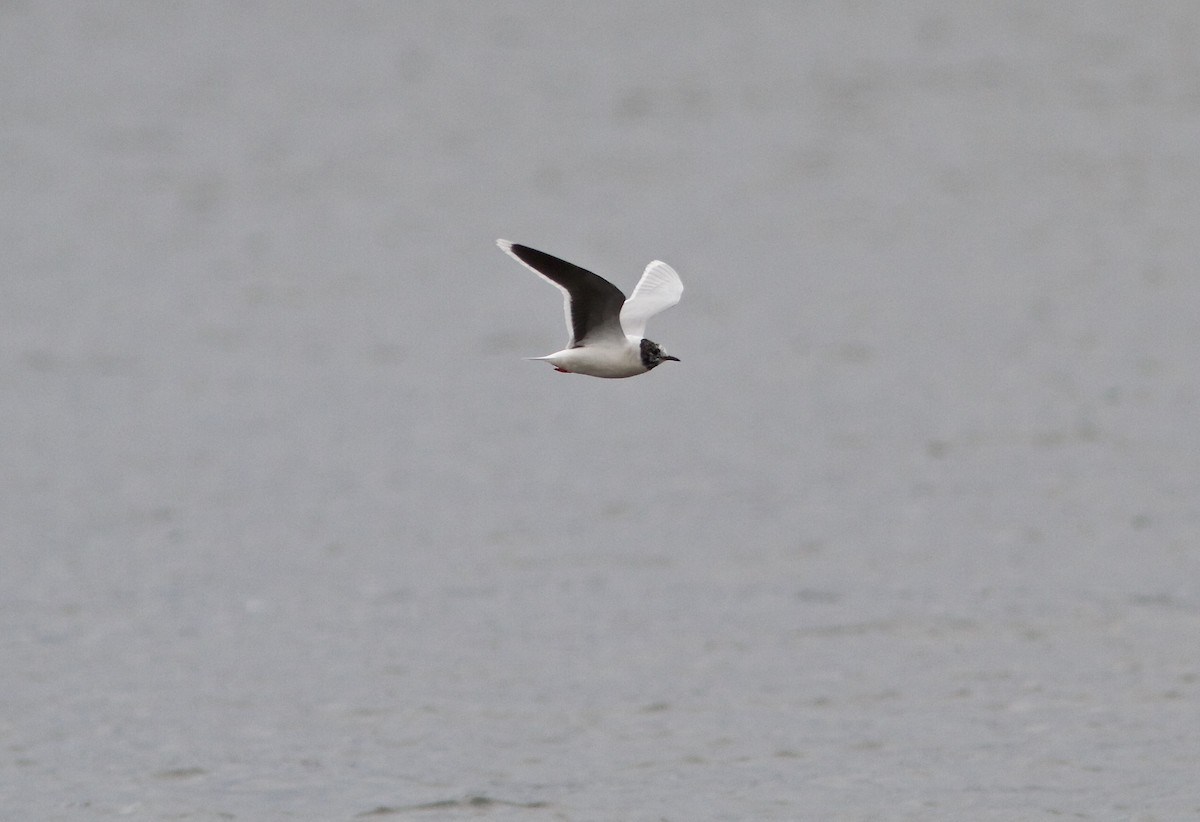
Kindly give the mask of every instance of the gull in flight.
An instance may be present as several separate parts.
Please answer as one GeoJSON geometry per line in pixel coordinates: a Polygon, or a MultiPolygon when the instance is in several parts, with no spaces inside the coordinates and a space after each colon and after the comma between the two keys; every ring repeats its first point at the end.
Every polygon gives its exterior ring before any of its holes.
{"type": "Polygon", "coordinates": [[[501,249],[560,289],[564,295],[564,309],[570,338],[565,349],[546,356],[526,359],[548,361],[557,371],[606,378],[625,378],[645,373],[666,361],[680,361],[676,357],[665,354],[657,344],[643,336],[648,319],[679,302],[684,287],[676,272],[668,264],[655,260],[648,265],[629,299],[615,286],[596,274],[538,250],[504,240],[497,240],[501,249]]]}

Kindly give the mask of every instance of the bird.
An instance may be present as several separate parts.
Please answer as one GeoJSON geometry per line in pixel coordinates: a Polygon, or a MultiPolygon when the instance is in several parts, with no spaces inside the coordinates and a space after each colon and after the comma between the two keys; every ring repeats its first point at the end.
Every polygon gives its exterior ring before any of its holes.
{"type": "Polygon", "coordinates": [[[657,259],[649,264],[628,300],[617,287],[597,274],[541,251],[502,239],[496,242],[502,250],[560,289],[564,296],[564,311],[570,337],[566,348],[546,356],[524,359],[549,362],[559,373],[571,373],[603,378],[626,378],[646,373],[666,361],[680,362],[678,358],[667,354],[655,343],[643,336],[648,319],[679,302],[684,287],[675,270],[657,259]]]}

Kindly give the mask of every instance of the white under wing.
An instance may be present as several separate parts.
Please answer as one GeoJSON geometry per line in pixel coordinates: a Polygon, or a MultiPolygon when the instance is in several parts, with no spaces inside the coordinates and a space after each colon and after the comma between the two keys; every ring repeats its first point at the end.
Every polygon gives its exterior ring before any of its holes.
{"type": "Polygon", "coordinates": [[[655,260],[648,265],[632,294],[625,302],[620,313],[621,326],[626,335],[635,338],[644,338],[646,322],[653,316],[678,303],[683,291],[683,285],[674,269],[665,263],[655,260]]]}

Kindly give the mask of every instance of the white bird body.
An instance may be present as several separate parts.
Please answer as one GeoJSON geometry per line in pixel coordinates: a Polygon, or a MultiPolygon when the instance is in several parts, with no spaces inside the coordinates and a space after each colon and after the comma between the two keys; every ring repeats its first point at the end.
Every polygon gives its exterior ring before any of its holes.
{"type": "Polygon", "coordinates": [[[665,361],[679,361],[676,357],[665,354],[658,345],[643,336],[648,318],[678,303],[684,289],[678,275],[668,264],[655,260],[648,265],[628,300],[619,289],[598,275],[543,252],[504,240],[497,240],[499,247],[562,291],[567,325],[570,335],[567,347],[550,355],[526,359],[547,361],[559,371],[605,378],[624,378],[645,373],[665,361]]]}
{"type": "Polygon", "coordinates": [[[614,345],[602,343],[573,348],[568,348],[543,357],[529,357],[528,360],[547,361],[560,371],[604,378],[622,378],[639,375],[648,370],[642,361],[639,347],[641,338],[625,337],[627,343],[614,345]]]}

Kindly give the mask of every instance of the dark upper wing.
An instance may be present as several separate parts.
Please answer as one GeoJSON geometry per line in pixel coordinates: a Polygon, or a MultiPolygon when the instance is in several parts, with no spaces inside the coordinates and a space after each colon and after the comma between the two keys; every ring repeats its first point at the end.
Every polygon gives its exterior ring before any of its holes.
{"type": "Polygon", "coordinates": [[[526,246],[500,241],[500,247],[537,273],[563,290],[566,296],[565,309],[571,337],[568,347],[578,347],[587,342],[596,342],[606,338],[624,340],[624,334],[620,322],[620,312],[626,297],[617,287],[594,273],[553,256],[526,246]]]}

